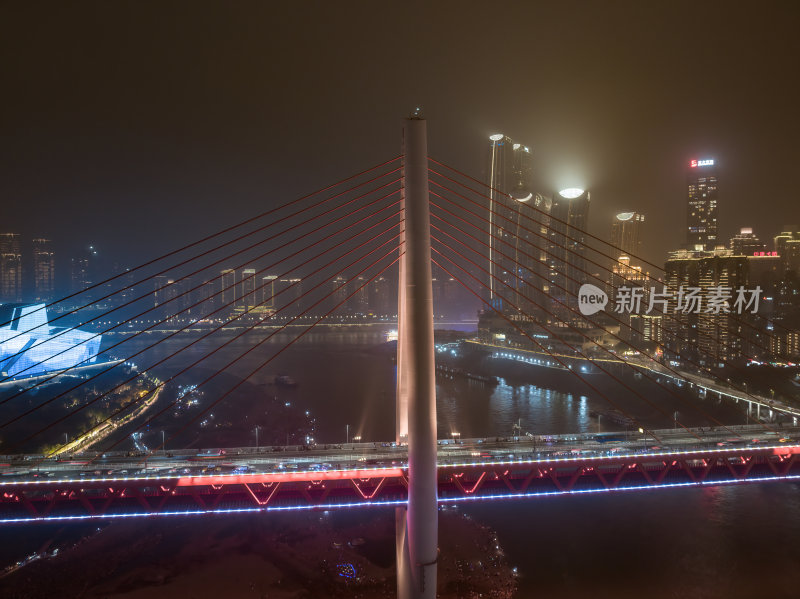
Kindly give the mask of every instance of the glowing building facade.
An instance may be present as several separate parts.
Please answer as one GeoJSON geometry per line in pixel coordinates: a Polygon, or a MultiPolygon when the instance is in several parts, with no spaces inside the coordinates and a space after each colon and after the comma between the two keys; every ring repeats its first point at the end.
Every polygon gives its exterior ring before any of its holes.
{"type": "Polygon", "coordinates": [[[718,184],[715,163],[714,159],[690,160],[687,177],[687,249],[691,251],[703,250],[708,251],[713,251],[718,243],[717,218],[718,209],[717,202],[718,184]]]}
{"type": "Polygon", "coordinates": [[[101,336],[71,328],[49,326],[45,304],[0,304],[0,376],[5,377],[27,378],[78,366],[86,366],[96,362],[101,343],[101,336]]]}
{"type": "Polygon", "coordinates": [[[623,212],[615,215],[612,225],[612,244],[618,249],[619,255],[625,255],[631,257],[638,257],[641,255],[642,231],[641,231],[645,218],[643,214],[635,212],[623,212]]]}
{"type": "Polygon", "coordinates": [[[488,277],[488,299],[497,307],[502,307],[514,312],[518,312],[510,303],[526,312],[531,308],[526,298],[542,294],[545,269],[543,265],[543,253],[546,247],[546,228],[548,224],[551,199],[532,192],[532,155],[528,147],[512,141],[509,137],[502,134],[493,134],[489,139],[487,174],[487,182],[489,186],[488,277]]]}
{"type": "Polygon", "coordinates": [[[34,294],[36,301],[48,301],[53,298],[55,289],[55,265],[54,254],[50,240],[42,238],[37,238],[33,240],[33,272],[34,294]]]}
{"type": "Polygon", "coordinates": [[[0,235],[0,301],[20,301],[22,293],[22,259],[20,245],[20,238],[19,234],[13,233],[4,233],[0,235]]]}
{"type": "Polygon", "coordinates": [[[585,232],[588,228],[588,220],[590,201],[590,192],[577,188],[568,188],[554,194],[550,213],[551,217],[549,236],[548,270],[551,283],[550,296],[559,300],[558,304],[553,307],[555,311],[568,318],[572,317],[562,304],[575,305],[578,289],[583,282],[587,281],[585,232]]]}

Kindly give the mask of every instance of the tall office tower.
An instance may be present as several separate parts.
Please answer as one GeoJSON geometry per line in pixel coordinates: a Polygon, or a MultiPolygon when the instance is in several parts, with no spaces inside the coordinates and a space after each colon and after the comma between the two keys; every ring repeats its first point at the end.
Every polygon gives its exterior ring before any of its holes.
{"type": "Polygon", "coordinates": [[[740,255],[751,256],[758,252],[765,251],[765,245],[753,232],[752,228],[747,227],[743,227],[738,234],[731,238],[728,245],[734,255],[740,255]]]}
{"type": "Polygon", "coordinates": [[[245,309],[256,307],[255,306],[259,303],[256,298],[256,291],[257,283],[256,270],[253,268],[242,269],[240,281],[241,281],[241,288],[239,292],[239,298],[235,303],[245,309]]]}
{"type": "Polygon", "coordinates": [[[637,265],[637,259],[641,254],[642,234],[643,224],[645,219],[644,215],[636,212],[623,212],[616,214],[612,222],[611,233],[612,254],[611,271],[612,275],[609,280],[612,294],[614,289],[622,285],[633,286],[642,284],[642,278],[646,273],[642,272],[641,266],[637,265]]]}
{"type": "MultiPolygon", "coordinates": [[[[259,308],[263,310],[277,310],[287,305],[292,300],[286,297],[287,293],[278,294],[280,285],[276,285],[277,279],[277,275],[268,275],[261,278],[259,297],[260,295],[259,308]]],[[[283,310],[283,314],[288,310],[283,310]]]]}
{"type": "Polygon", "coordinates": [[[22,294],[22,259],[20,245],[20,238],[19,234],[13,233],[0,234],[0,302],[7,303],[20,301],[22,294]]]}
{"type": "Polygon", "coordinates": [[[34,297],[36,301],[48,301],[53,299],[55,288],[55,281],[54,277],[55,263],[52,247],[50,240],[41,238],[37,238],[33,240],[33,273],[34,297]]]}
{"type": "Polygon", "coordinates": [[[713,159],[690,160],[687,176],[688,199],[687,206],[687,249],[713,251],[718,243],[717,228],[717,216],[718,208],[717,204],[718,186],[715,163],[713,159]]]}
{"type": "Polygon", "coordinates": [[[95,278],[95,268],[97,260],[97,251],[93,245],[84,248],[75,256],[71,260],[71,270],[70,274],[71,290],[74,293],[82,291],[93,285],[95,278]]]}
{"type": "MultiPolygon", "coordinates": [[[[550,214],[548,268],[548,277],[551,282],[549,295],[563,303],[573,307],[577,305],[577,293],[582,283],[590,281],[586,265],[586,249],[585,245],[590,203],[590,195],[588,191],[576,188],[568,188],[554,194],[550,214]]],[[[551,308],[562,316],[568,315],[571,320],[575,314],[565,309],[563,305],[556,302],[551,308]]]]}
{"type": "Polygon", "coordinates": [[[611,233],[612,245],[620,249],[613,251],[620,255],[626,255],[635,259],[641,255],[642,233],[642,229],[645,218],[644,215],[636,212],[624,212],[616,214],[612,223],[612,229],[611,233]]]}
{"type": "Polygon", "coordinates": [[[532,156],[528,147],[515,143],[508,137],[502,134],[493,134],[489,139],[487,182],[489,186],[488,231],[488,298],[497,308],[503,305],[501,296],[518,305],[518,299],[514,290],[519,290],[520,279],[527,280],[531,279],[529,259],[520,251],[532,235],[526,229],[535,228],[536,221],[531,222],[525,215],[532,216],[535,211],[525,210],[525,203],[534,199],[531,190],[532,156]]]}
{"type": "Polygon", "coordinates": [[[235,270],[231,269],[226,269],[221,271],[220,278],[220,286],[219,288],[221,312],[224,313],[233,309],[235,299],[239,294],[236,283],[237,279],[235,270]]]}

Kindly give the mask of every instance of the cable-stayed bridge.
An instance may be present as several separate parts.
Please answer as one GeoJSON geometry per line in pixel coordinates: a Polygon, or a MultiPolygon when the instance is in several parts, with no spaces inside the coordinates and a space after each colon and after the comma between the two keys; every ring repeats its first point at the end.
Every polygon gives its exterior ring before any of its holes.
{"type": "MultiPolygon", "coordinates": [[[[682,312],[658,311],[664,334],[644,336],[624,315],[608,310],[587,316],[578,309],[575,291],[586,282],[613,292],[644,283],[619,261],[619,250],[527,198],[510,195],[427,156],[425,121],[414,116],[405,122],[402,154],[313,193],[290,201],[44,306],[56,316],[27,329],[16,319],[4,324],[4,361],[38,355],[24,370],[0,378],[15,387],[0,399],[0,431],[5,455],[0,482],[0,522],[36,522],[50,520],[390,506],[397,507],[399,596],[428,597],[436,590],[436,506],[449,502],[796,480],[797,409],[788,398],[771,398],[739,381],[746,376],[742,359],[760,360],[769,354],[765,315],[726,312],[689,335],[682,312]],[[398,321],[396,439],[358,445],[219,449],[206,454],[169,448],[303,337],[344,310],[364,310],[370,299],[392,297],[398,321]],[[572,374],[587,393],[630,423],[631,430],[613,434],[533,435],[515,438],[436,439],[432,272],[460,286],[482,310],[481,330],[473,343],[514,360],[543,360],[572,374]],[[237,380],[171,429],[155,449],[130,454],[129,437],[117,434],[120,422],[139,431],[162,424],[183,399],[161,394],[188,378],[194,390],[207,388],[236,368],[237,380]],[[68,332],[50,327],[54,323],[90,331],[114,360],[73,378],[73,372],[94,362],[86,358],[66,368],[60,363],[70,348],[48,350],[47,344],[68,332]],[[719,421],[697,398],[675,387],[674,381],[739,402],[756,424],[743,427],[719,421]],[[650,427],[621,398],[635,399],[673,429],[650,427]],[[644,381],[681,405],[680,413],[667,410],[652,393],[642,391],[644,381]],[[613,393],[595,379],[598,373],[613,383],[613,393]],[[682,421],[688,415],[705,426],[690,426],[682,421]],[[62,442],[63,430],[79,431],[62,442]],[[45,327],[47,342],[35,340],[45,327]],[[257,340],[237,346],[246,335],[257,340]]],[[[663,287],[663,280],[647,274],[644,280],[663,287]]]]}

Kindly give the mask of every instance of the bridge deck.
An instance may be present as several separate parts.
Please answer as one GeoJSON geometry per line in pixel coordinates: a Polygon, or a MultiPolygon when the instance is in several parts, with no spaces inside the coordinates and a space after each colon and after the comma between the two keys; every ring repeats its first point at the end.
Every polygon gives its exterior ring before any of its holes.
{"type": "MultiPolygon", "coordinates": [[[[406,503],[408,478],[405,448],[386,444],[339,445],[313,451],[245,448],[165,455],[148,459],[120,454],[101,456],[75,456],[67,460],[42,460],[37,456],[10,456],[0,479],[0,523],[75,519],[289,510],[400,505],[406,503]]],[[[660,444],[656,445],[651,437],[625,440],[625,433],[524,437],[518,439],[441,440],[438,471],[440,503],[490,499],[529,497],[800,479],[798,429],[784,429],[780,434],[765,433],[763,427],[752,426],[720,431],[703,431],[701,442],[684,431],[653,431],[660,444]]]]}

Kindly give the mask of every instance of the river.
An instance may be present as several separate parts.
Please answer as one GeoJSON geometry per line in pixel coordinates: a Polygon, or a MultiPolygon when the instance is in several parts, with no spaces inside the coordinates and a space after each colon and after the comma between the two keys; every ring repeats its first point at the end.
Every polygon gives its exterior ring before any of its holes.
{"type": "MultiPolygon", "coordinates": [[[[500,542],[520,574],[520,597],[654,597],[659,598],[800,597],[800,542],[800,495],[796,484],[774,483],[729,488],[685,489],[474,504],[457,507],[497,530],[500,542]]],[[[252,380],[263,381],[279,373],[295,378],[299,386],[275,390],[283,398],[312,413],[316,418],[318,443],[336,443],[360,435],[364,441],[392,440],[394,433],[394,393],[396,373],[390,350],[382,342],[385,331],[371,328],[311,333],[267,364],[252,380]]],[[[589,412],[610,407],[604,399],[565,380],[565,373],[540,369],[525,371],[512,364],[497,364],[504,375],[496,386],[464,378],[437,377],[438,426],[440,439],[458,431],[462,436],[512,436],[514,423],[536,434],[616,429],[613,424],[598,424],[589,412]]],[[[633,397],[623,398],[623,408],[654,427],[672,424],[660,412],[684,414],[681,419],[695,425],[704,423],[683,398],[652,395],[661,411],[633,397]]],[[[228,372],[242,377],[278,350],[291,337],[279,334],[228,372]]],[[[727,424],[743,423],[743,416],[731,403],[706,400],[700,404],[702,411],[727,424]]],[[[208,349],[199,344],[168,367],[173,368],[208,349]]],[[[254,340],[242,339],[228,347],[232,355],[253,345],[254,340]]],[[[601,387],[603,375],[593,375],[595,384],[601,387]]]]}

